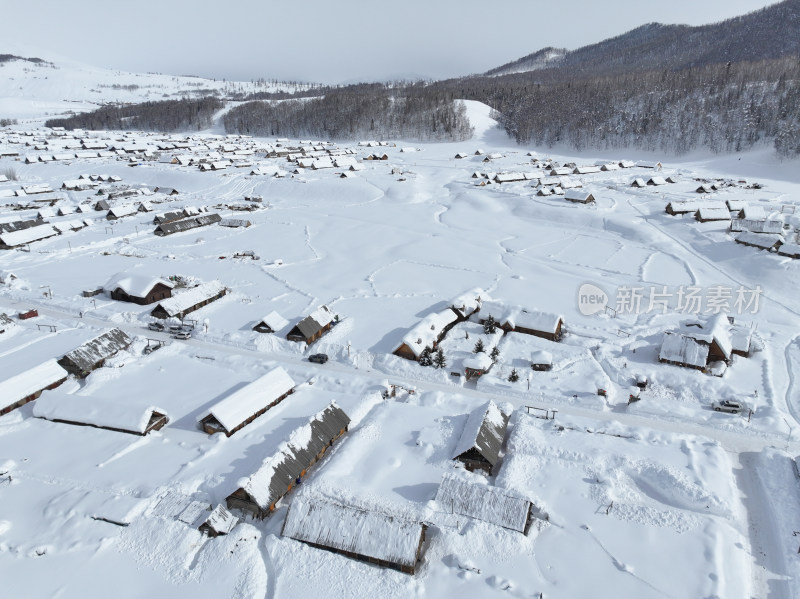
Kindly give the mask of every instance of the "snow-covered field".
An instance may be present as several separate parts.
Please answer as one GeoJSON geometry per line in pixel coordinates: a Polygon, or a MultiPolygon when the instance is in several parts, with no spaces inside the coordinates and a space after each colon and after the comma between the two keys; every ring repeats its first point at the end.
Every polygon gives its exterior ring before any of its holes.
{"type": "MultiPolygon", "coordinates": [[[[329,144],[325,149],[351,150],[364,169],[342,179],[344,168],[306,169],[264,153],[278,141],[198,134],[188,141],[193,149],[161,150],[159,158],[127,155],[25,163],[25,157],[56,153],[64,138],[20,134],[24,125],[0,132],[0,148],[20,155],[0,158],[0,174],[12,170],[18,181],[0,182],[0,223],[31,219],[56,198],[54,209],[96,203],[98,190],[61,191],[62,182],[93,174],[116,175],[123,181],[100,184],[107,190],[147,186],[147,193],[110,202],[114,205],[150,202],[154,210],[108,221],[104,210],[47,217],[48,224],[87,219],[89,226],[0,253],[0,312],[13,317],[0,336],[0,381],[64,354],[110,327],[120,327],[136,341],[82,380],[69,379],[60,389],[143,407],[155,404],[170,416],[167,426],[144,437],[35,418],[30,403],[0,417],[0,570],[8,597],[90,597],[112,588],[117,597],[412,597],[800,597],[797,539],[800,487],[792,466],[800,418],[798,260],[735,243],[728,224],[666,214],[666,204],[685,200],[740,201],[783,220],[785,243],[796,243],[800,182],[795,165],[775,164],[766,150],[739,156],[675,161],[649,156],[558,155],[514,146],[495,128],[487,107],[469,102],[476,138],[460,144],[392,145],[329,144]],[[263,522],[247,517],[226,536],[208,538],[163,505],[221,504],[298,427],[333,400],[351,417],[350,429],[263,522]],[[297,492],[428,525],[415,575],[388,570],[280,536],[284,521],[297,492]],[[448,366],[437,370],[392,354],[414,326],[477,288],[483,302],[563,316],[565,335],[559,343],[517,332],[487,335],[475,314],[449,331],[441,346],[448,366]],[[222,281],[228,295],[188,315],[198,324],[188,341],[147,329],[152,308],[113,300],[106,294],[84,297],[119,273],[193,282],[222,281]],[[726,298],[722,308],[752,335],[750,357],[734,355],[722,377],[658,362],[663,336],[693,317],[705,322],[726,298]],[[536,518],[526,535],[452,513],[434,501],[443,474],[451,473],[524,496],[549,518],[536,518]],[[298,384],[295,393],[230,437],[202,433],[196,422],[211,406],[278,365],[298,384]],[[512,412],[499,463],[490,477],[467,472],[451,459],[469,413],[491,399],[512,412]],[[482,185],[473,173],[520,172],[545,179],[544,161],[589,165],[613,159],[662,161],[658,169],[638,167],[569,176],[597,199],[593,204],[570,203],[561,195],[539,196],[533,180],[482,185]],[[249,220],[246,229],[211,225],[161,237],[154,235],[154,214],[204,206],[223,217],[249,220]],[[323,304],[340,317],[329,332],[309,347],[284,338],[294,324],[323,304]],[[225,145],[247,150],[246,166],[211,172],[168,162],[174,154],[233,156],[225,145]],[[500,352],[487,375],[467,381],[462,366],[479,338],[500,352]],[[585,316],[578,290],[589,283],[607,294],[609,309],[585,316]],[[252,327],[273,310],[290,323],[274,334],[255,333],[252,327]],[[704,298],[699,314],[676,308],[676,300],[693,287],[704,298]],[[712,401],[738,398],[746,407],[740,415],[714,412],[712,401]],[[633,179],[672,176],[678,182],[635,189],[633,179]],[[252,195],[264,198],[252,212],[230,209],[252,195]],[[47,183],[51,193],[16,195],[21,187],[47,183]],[[735,304],[738,297],[759,287],[758,305],[735,304]],[[258,166],[286,171],[284,178],[249,174],[258,166]],[[550,358],[551,370],[531,370],[532,355],[550,358]],[[629,403],[632,387],[644,376],[648,381],[637,402],[629,403]],[[721,183],[709,197],[694,192],[705,181],[721,183]],[[166,347],[145,354],[147,339],[165,341],[166,347]],[[307,362],[313,353],[328,353],[326,365],[307,362]],[[15,316],[32,307],[40,316],[22,321],[15,316]],[[638,309],[624,299],[633,290],[641,296],[638,309]],[[362,160],[375,151],[389,155],[386,161],[362,160]],[[176,189],[177,195],[151,193],[154,187],[176,189]]],[[[181,135],[91,133],[110,147],[184,141],[181,135]]]]}

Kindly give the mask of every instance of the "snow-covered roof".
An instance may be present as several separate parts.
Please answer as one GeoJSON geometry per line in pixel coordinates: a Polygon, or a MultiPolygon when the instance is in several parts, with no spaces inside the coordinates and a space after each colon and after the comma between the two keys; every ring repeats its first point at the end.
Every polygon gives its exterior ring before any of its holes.
{"type": "Polygon", "coordinates": [[[217,295],[226,289],[224,285],[219,281],[215,280],[201,284],[191,289],[177,293],[171,297],[161,301],[157,305],[155,309],[160,306],[170,317],[174,317],[199,304],[217,295]]]}
{"type": "Polygon", "coordinates": [[[47,391],[34,403],[33,416],[50,420],[57,420],[106,428],[111,428],[143,435],[155,414],[166,415],[165,411],[154,406],[137,405],[125,400],[110,398],[69,394],[59,391],[47,391]]]}
{"type": "Polygon", "coordinates": [[[752,205],[745,205],[741,211],[740,218],[751,220],[763,220],[767,218],[767,214],[763,207],[764,206],[752,205]]]}
{"type": "Polygon", "coordinates": [[[658,186],[667,184],[667,182],[663,177],[657,176],[655,176],[648,179],[647,184],[649,185],[653,185],[658,186]]]}
{"type": "Polygon", "coordinates": [[[207,526],[217,534],[227,534],[238,524],[238,520],[223,504],[218,504],[204,521],[203,525],[207,526]]]}
{"type": "Polygon", "coordinates": [[[323,305],[301,320],[295,326],[305,338],[309,339],[326,326],[333,322],[334,316],[328,307],[323,305]]]}
{"type": "Polygon", "coordinates": [[[756,233],[782,234],[784,226],[784,222],[779,218],[768,218],[763,220],[733,219],[731,223],[731,230],[735,232],[740,231],[748,231],[756,233]]]}
{"type": "Polygon", "coordinates": [[[271,311],[271,312],[259,321],[259,322],[264,324],[274,331],[278,331],[289,325],[289,322],[284,318],[276,311],[271,311]]]}
{"type": "Polygon", "coordinates": [[[52,225],[54,229],[60,233],[67,231],[75,231],[79,230],[88,226],[87,221],[83,221],[78,219],[63,221],[57,222],[52,225]]]}
{"type": "Polygon", "coordinates": [[[508,421],[508,418],[493,401],[489,400],[487,403],[476,409],[469,415],[461,436],[452,455],[454,459],[474,448],[492,465],[496,465],[508,421]]]}
{"type": "Polygon", "coordinates": [[[659,355],[659,360],[694,366],[700,368],[705,367],[708,359],[709,345],[701,343],[689,336],[678,333],[667,332],[665,335],[659,355]]]}
{"type": "Polygon", "coordinates": [[[418,357],[426,347],[432,347],[433,343],[437,341],[444,328],[458,319],[457,315],[452,309],[448,308],[437,313],[430,314],[426,316],[403,337],[402,342],[418,357]]]}
{"type": "Polygon", "coordinates": [[[696,321],[688,321],[684,326],[682,333],[697,340],[710,344],[715,341],[726,358],[730,358],[732,348],[730,332],[731,326],[727,316],[723,312],[713,316],[705,322],[696,321]]]}
{"type": "Polygon", "coordinates": [[[10,232],[0,232],[0,245],[5,245],[9,247],[15,247],[57,235],[57,231],[50,225],[42,225],[14,231],[10,232]]]}
{"type": "Polygon", "coordinates": [[[58,362],[66,367],[71,365],[84,372],[88,372],[94,369],[95,365],[122,350],[127,348],[132,343],[132,339],[121,329],[116,328],[105,332],[83,344],[65,355],[58,362]]]}
{"type": "Polygon", "coordinates": [[[335,402],[331,402],[327,407],[310,418],[308,422],[293,431],[286,442],[282,443],[275,453],[266,458],[257,471],[250,476],[239,481],[239,487],[246,492],[260,508],[266,510],[283,496],[301,473],[309,467],[324,448],[339,435],[340,431],[348,427],[350,420],[348,416],[335,402]]]}
{"type": "Polygon", "coordinates": [[[701,207],[697,212],[697,218],[702,221],[726,221],[730,220],[730,212],[725,206],[715,206],[713,207],[701,207]]]}
{"type": "Polygon", "coordinates": [[[484,352],[480,352],[463,360],[462,364],[466,369],[474,370],[487,371],[493,364],[491,357],[484,352]]]}
{"type": "Polygon", "coordinates": [[[800,244],[792,243],[787,243],[782,245],[778,250],[778,254],[794,258],[800,258],[800,244]]]}
{"type": "Polygon", "coordinates": [[[531,364],[553,364],[553,358],[552,354],[548,351],[544,350],[535,350],[531,352],[531,364]]]}
{"type": "Polygon", "coordinates": [[[784,237],[779,234],[770,234],[747,232],[742,232],[734,238],[737,243],[758,247],[764,249],[769,249],[777,245],[780,245],[784,243],[784,237]]]}
{"type": "Polygon", "coordinates": [[[443,511],[464,515],[506,528],[524,533],[526,528],[531,506],[531,501],[506,489],[476,482],[471,482],[452,474],[445,474],[441,482],[435,499],[443,511]]]}
{"type": "Polygon", "coordinates": [[[481,307],[482,298],[488,298],[488,294],[481,288],[475,288],[462,294],[453,299],[450,304],[451,308],[457,312],[463,317],[465,317],[474,312],[481,307]]]}
{"type": "Polygon", "coordinates": [[[210,408],[206,415],[211,415],[228,431],[232,431],[258,412],[265,409],[273,402],[293,389],[296,383],[282,367],[277,367],[257,379],[234,392],[210,408]]]}
{"type": "Polygon", "coordinates": [[[15,374],[0,381],[0,410],[12,405],[25,398],[67,378],[69,373],[54,359],[50,359],[32,368],[15,374]]]}
{"type": "Polygon", "coordinates": [[[173,284],[161,278],[124,272],[120,272],[112,276],[103,287],[104,291],[111,292],[117,289],[121,289],[128,295],[136,297],[146,297],[149,292],[159,283],[173,289],[173,284]]]}
{"type": "Polygon", "coordinates": [[[297,540],[412,569],[418,561],[424,527],[422,523],[364,509],[341,505],[324,499],[299,496],[292,501],[281,535],[297,540]]]}
{"type": "Polygon", "coordinates": [[[695,213],[702,208],[712,208],[721,206],[723,204],[716,200],[689,200],[685,201],[672,201],[667,206],[667,211],[671,211],[674,213],[695,213]]]}
{"type": "Polygon", "coordinates": [[[515,314],[514,319],[515,328],[521,328],[555,334],[557,330],[559,323],[564,321],[561,315],[532,310],[523,309],[515,314]]]}
{"type": "Polygon", "coordinates": [[[138,210],[138,206],[134,204],[117,206],[110,209],[106,217],[113,218],[119,218],[130,215],[135,214],[138,210]]]}
{"type": "Polygon", "coordinates": [[[564,197],[566,200],[585,203],[592,201],[593,197],[591,193],[587,192],[577,189],[568,189],[565,194],[564,197]]]}

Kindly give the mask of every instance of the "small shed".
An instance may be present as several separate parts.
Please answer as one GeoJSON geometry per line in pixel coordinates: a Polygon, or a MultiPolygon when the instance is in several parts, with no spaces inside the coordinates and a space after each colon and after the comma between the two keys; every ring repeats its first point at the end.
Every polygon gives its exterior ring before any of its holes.
{"type": "Polygon", "coordinates": [[[289,322],[278,313],[276,311],[272,311],[258,322],[252,329],[260,333],[274,333],[288,326],[289,322]]]}
{"type": "Polygon", "coordinates": [[[228,535],[238,522],[238,520],[223,504],[218,504],[211,512],[198,528],[199,531],[210,538],[214,538],[221,535],[228,535]]]}
{"type": "Polygon", "coordinates": [[[536,350],[531,353],[531,368],[535,371],[549,371],[552,369],[553,361],[553,357],[550,352],[543,350],[536,350]]]}
{"type": "Polygon", "coordinates": [[[467,381],[479,378],[488,372],[493,365],[493,362],[489,355],[483,352],[480,352],[463,360],[462,364],[465,370],[465,377],[467,381]]]}
{"type": "Polygon", "coordinates": [[[311,344],[331,329],[334,319],[334,315],[327,306],[322,305],[309,315],[298,322],[287,334],[286,338],[291,341],[300,342],[311,344]]]}
{"type": "Polygon", "coordinates": [[[482,470],[489,474],[497,463],[509,418],[494,402],[490,400],[470,414],[453,453],[453,459],[462,462],[469,471],[482,470]]]}
{"type": "Polygon", "coordinates": [[[202,417],[199,422],[201,428],[208,434],[223,432],[229,437],[282,401],[294,392],[295,382],[283,368],[279,367],[272,370],[229,395],[211,407],[207,414],[202,417]]]}
{"type": "Polygon", "coordinates": [[[646,187],[647,183],[643,178],[636,178],[631,184],[632,187],[642,188],[646,187]]]}
{"type": "Polygon", "coordinates": [[[294,498],[282,530],[282,535],[308,544],[312,546],[342,554],[346,556],[413,575],[421,558],[426,529],[426,525],[421,522],[357,507],[344,505],[320,498],[303,497],[294,498]]]}

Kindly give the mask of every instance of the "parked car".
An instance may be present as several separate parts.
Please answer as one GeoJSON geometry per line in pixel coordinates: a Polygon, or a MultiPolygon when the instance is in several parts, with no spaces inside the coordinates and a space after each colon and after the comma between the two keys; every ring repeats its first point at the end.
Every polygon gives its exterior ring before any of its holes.
{"type": "Polygon", "coordinates": [[[165,330],[165,326],[163,323],[159,322],[150,322],[148,325],[148,329],[154,331],[163,331],[165,330]]]}
{"type": "Polygon", "coordinates": [[[308,357],[309,362],[313,362],[323,364],[327,362],[328,358],[327,354],[321,353],[316,353],[318,354],[313,354],[308,357]]]}
{"type": "Polygon", "coordinates": [[[743,410],[743,405],[737,401],[727,400],[722,400],[711,405],[713,409],[718,412],[722,412],[738,414],[743,410]]]}
{"type": "Polygon", "coordinates": [[[191,338],[192,335],[190,331],[184,330],[179,330],[174,332],[173,331],[172,338],[177,339],[187,339],[191,338]]]}

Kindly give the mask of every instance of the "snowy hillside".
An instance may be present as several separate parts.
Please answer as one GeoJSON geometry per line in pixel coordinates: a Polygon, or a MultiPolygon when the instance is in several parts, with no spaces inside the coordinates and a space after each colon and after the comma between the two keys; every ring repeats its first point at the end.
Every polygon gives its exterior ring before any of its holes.
{"type": "Polygon", "coordinates": [[[151,73],[131,73],[86,65],[67,59],[55,59],[51,61],[44,57],[45,62],[39,63],[15,59],[0,63],[0,118],[40,120],[72,111],[79,112],[96,109],[100,105],[111,102],[133,103],[215,95],[225,98],[259,92],[296,91],[308,86],[267,81],[238,82],[151,73]]]}

